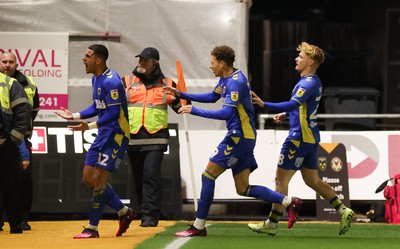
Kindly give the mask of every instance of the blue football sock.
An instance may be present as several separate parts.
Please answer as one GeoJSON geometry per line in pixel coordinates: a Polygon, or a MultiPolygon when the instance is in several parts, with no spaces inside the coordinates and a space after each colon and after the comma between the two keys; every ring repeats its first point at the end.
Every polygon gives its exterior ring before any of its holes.
{"type": "Polygon", "coordinates": [[[272,208],[269,215],[269,221],[274,223],[278,223],[279,222],[281,217],[282,217],[283,213],[276,210],[272,208]]]}
{"type": "Polygon", "coordinates": [[[105,190],[107,189],[103,189],[99,190],[93,190],[93,195],[91,199],[91,208],[89,212],[89,224],[93,226],[98,226],[100,220],[102,216],[102,212],[106,203],[106,197],[105,190]]]}
{"type": "Polygon", "coordinates": [[[281,204],[285,196],[282,194],[263,186],[253,185],[249,185],[246,191],[245,195],[251,197],[257,198],[269,202],[281,204]]]}
{"type": "Polygon", "coordinates": [[[215,182],[216,178],[207,171],[205,170],[202,175],[202,186],[200,198],[198,205],[198,208],[196,217],[200,219],[206,219],[208,215],[209,210],[214,197],[215,182]]]}
{"type": "Polygon", "coordinates": [[[124,205],[113,189],[110,184],[107,184],[106,187],[105,191],[106,197],[106,201],[107,205],[113,209],[118,212],[120,210],[124,207],[124,205]]]}

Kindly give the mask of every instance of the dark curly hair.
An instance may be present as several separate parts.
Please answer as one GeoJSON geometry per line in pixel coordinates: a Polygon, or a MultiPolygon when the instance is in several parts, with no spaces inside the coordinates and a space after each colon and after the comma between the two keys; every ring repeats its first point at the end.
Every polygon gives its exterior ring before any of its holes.
{"type": "Polygon", "coordinates": [[[224,61],[228,66],[233,67],[233,63],[235,60],[235,52],[231,47],[224,45],[220,45],[222,46],[217,46],[211,51],[211,55],[215,57],[218,61],[224,61]]]}

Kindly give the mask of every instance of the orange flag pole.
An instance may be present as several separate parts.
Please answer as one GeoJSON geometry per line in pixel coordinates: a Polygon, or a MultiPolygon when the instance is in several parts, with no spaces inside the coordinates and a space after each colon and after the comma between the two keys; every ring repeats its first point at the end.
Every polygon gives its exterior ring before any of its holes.
{"type": "MultiPolygon", "coordinates": [[[[184,126],[186,138],[187,146],[188,157],[190,170],[192,185],[193,196],[194,204],[194,208],[195,212],[197,212],[198,204],[196,186],[194,173],[193,164],[190,141],[188,125],[187,118],[187,114],[183,114],[184,126]]],[[[186,84],[184,78],[183,72],[180,61],[176,61],[176,68],[178,80],[176,89],[177,89],[181,92],[186,92],[186,84]]],[[[188,101],[181,99],[181,101],[182,105],[186,105],[188,101]]]]}
{"type": "MultiPolygon", "coordinates": [[[[181,64],[179,60],[177,60],[176,63],[176,68],[178,80],[177,81],[177,85],[176,89],[180,91],[181,92],[187,92],[186,85],[184,78],[184,76],[181,64]]],[[[187,104],[187,101],[183,99],[181,99],[182,106],[187,104]]]]}

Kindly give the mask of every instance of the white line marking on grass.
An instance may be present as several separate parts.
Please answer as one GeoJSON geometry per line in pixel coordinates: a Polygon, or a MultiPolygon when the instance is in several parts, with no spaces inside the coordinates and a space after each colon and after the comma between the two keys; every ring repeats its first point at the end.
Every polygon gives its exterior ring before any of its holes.
{"type": "Polygon", "coordinates": [[[178,238],[173,241],[168,245],[164,248],[167,249],[177,249],[179,248],[185,244],[191,239],[194,237],[180,237],[178,238]]]}
{"type": "MultiPolygon", "coordinates": [[[[185,244],[194,237],[178,237],[174,240],[163,249],[178,249],[185,244]]],[[[206,227],[210,226],[212,224],[206,224],[206,227]]]]}

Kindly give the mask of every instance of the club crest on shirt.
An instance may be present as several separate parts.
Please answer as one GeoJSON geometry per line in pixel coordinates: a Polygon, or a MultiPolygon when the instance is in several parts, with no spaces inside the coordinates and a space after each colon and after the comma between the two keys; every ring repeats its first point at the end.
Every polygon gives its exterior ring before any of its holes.
{"type": "Polygon", "coordinates": [[[304,94],[306,90],[303,88],[301,87],[297,90],[296,95],[298,97],[302,97],[304,94]]]}
{"type": "Polygon", "coordinates": [[[101,88],[97,88],[97,94],[100,95],[101,93],[101,88]]]}
{"type": "Polygon", "coordinates": [[[236,74],[235,73],[232,77],[233,80],[238,80],[239,76],[236,74]]]}
{"type": "Polygon", "coordinates": [[[119,96],[118,91],[117,89],[114,89],[110,91],[111,97],[113,100],[117,100],[119,96]]]}
{"type": "Polygon", "coordinates": [[[231,100],[234,101],[238,101],[239,97],[239,92],[237,91],[232,91],[231,94],[231,100]]]}

